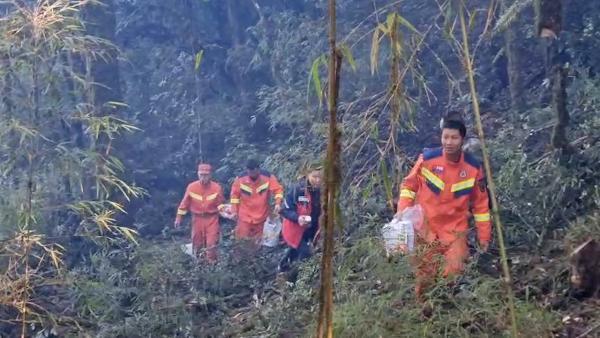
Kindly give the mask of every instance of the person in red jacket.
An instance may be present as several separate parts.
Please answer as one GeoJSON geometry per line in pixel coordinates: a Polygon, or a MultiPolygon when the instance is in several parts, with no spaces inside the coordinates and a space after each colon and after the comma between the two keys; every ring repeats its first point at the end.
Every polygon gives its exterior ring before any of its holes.
{"type": "Polygon", "coordinates": [[[231,190],[230,202],[237,219],[237,224],[235,230],[235,238],[240,239],[253,240],[256,244],[262,239],[263,225],[271,212],[270,207],[270,200],[272,196],[274,200],[273,213],[278,214],[281,209],[281,205],[283,197],[283,188],[275,176],[266,171],[260,169],[258,162],[252,159],[247,162],[247,170],[246,174],[238,177],[234,180],[231,190]]]}
{"type": "Polygon", "coordinates": [[[222,187],[217,183],[211,180],[211,166],[208,164],[199,164],[197,173],[198,175],[198,180],[191,183],[187,186],[184,196],[178,207],[177,214],[174,224],[176,228],[180,226],[183,217],[189,212],[192,214],[192,245],[195,254],[199,254],[201,249],[206,248],[206,258],[211,264],[217,261],[217,247],[219,239],[220,230],[219,219],[219,210],[223,207],[224,197],[222,187]]]}
{"type": "Polygon", "coordinates": [[[462,121],[448,120],[443,123],[441,141],[443,147],[424,150],[407,177],[403,180],[398,205],[398,218],[404,210],[416,203],[422,207],[424,214],[423,227],[417,231],[418,254],[416,258],[416,296],[421,301],[424,292],[435,280],[440,269],[443,277],[450,277],[458,275],[464,270],[464,263],[469,253],[467,243],[468,222],[471,212],[474,218],[480,246],[483,251],[487,251],[491,237],[491,223],[486,182],[482,166],[475,157],[461,150],[466,134],[466,127],[462,121]]]}
{"type": "Polygon", "coordinates": [[[278,267],[279,272],[285,272],[295,260],[302,260],[310,256],[310,246],[318,235],[320,229],[319,224],[321,212],[321,188],[322,170],[320,166],[315,166],[308,169],[308,174],[300,180],[301,181],[288,192],[281,213],[283,219],[282,232],[282,236],[288,247],[286,252],[278,267]]]}

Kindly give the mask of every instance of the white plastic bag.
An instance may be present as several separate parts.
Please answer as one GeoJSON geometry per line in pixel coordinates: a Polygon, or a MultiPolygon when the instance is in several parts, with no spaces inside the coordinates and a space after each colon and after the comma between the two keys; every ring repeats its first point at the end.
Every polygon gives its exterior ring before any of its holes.
{"type": "Polygon", "coordinates": [[[404,254],[411,253],[414,249],[414,229],[411,222],[395,218],[383,227],[382,232],[385,248],[388,255],[392,255],[398,253],[404,254]]]}
{"type": "Polygon", "coordinates": [[[423,208],[417,204],[412,206],[405,209],[402,213],[400,219],[404,221],[408,221],[412,223],[413,227],[416,232],[420,232],[421,230],[424,218],[423,208]]]}
{"type": "Polygon", "coordinates": [[[194,258],[195,258],[195,256],[193,250],[193,244],[191,243],[187,243],[189,244],[183,244],[180,246],[182,251],[186,254],[194,258]]]}
{"type": "Polygon", "coordinates": [[[220,216],[227,219],[232,220],[235,218],[235,215],[233,211],[233,206],[230,204],[225,204],[221,210],[219,212],[220,216]]]}
{"type": "Polygon", "coordinates": [[[401,214],[400,218],[394,218],[382,228],[382,234],[386,251],[389,256],[397,253],[408,254],[414,252],[415,246],[415,233],[419,231],[422,225],[423,215],[422,208],[418,205],[408,208],[401,214]]]}
{"type": "Polygon", "coordinates": [[[281,217],[274,218],[270,217],[265,221],[263,228],[263,236],[262,245],[269,247],[276,247],[279,243],[279,237],[282,227],[281,217]]]}

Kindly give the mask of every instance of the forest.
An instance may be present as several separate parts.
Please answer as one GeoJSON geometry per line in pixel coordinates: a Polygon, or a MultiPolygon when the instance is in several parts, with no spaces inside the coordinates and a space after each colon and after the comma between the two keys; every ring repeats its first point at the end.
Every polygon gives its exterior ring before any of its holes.
{"type": "Polygon", "coordinates": [[[600,57],[600,3],[587,0],[0,0],[0,337],[600,337],[600,172],[600,57]],[[492,238],[488,251],[479,250],[474,225],[468,233],[469,257],[463,272],[453,284],[440,280],[427,291],[427,311],[415,298],[415,274],[410,255],[386,255],[381,229],[395,216],[402,183],[425,148],[440,147],[441,119],[449,112],[459,112],[467,127],[465,144],[485,169],[491,210],[492,238]],[[221,217],[217,263],[208,265],[181,250],[190,242],[190,218],[184,218],[181,227],[172,226],[187,185],[196,180],[198,163],[210,163],[213,180],[221,184],[228,201],[238,177],[245,175],[248,159],[257,159],[261,168],[276,176],[287,194],[310,162],[323,164],[320,235],[310,256],[282,275],[277,269],[287,245],[260,248],[255,255],[237,255],[236,222],[221,217]]]}

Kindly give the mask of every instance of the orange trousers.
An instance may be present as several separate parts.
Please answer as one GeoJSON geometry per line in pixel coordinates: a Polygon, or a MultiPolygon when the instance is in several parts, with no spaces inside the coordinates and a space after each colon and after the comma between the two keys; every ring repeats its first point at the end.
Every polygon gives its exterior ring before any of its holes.
{"type": "Polygon", "coordinates": [[[235,235],[236,239],[256,240],[256,242],[260,242],[262,239],[264,222],[256,224],[251,223],[238,220],[237,225],[235,229],[235,235]]]}
{"type": "Polygon", "coordinates": [[[418,300],[423,301],[423,295],[435,282],[440,275],[444,278],[451,278],[461,274],[464,270],[466,260],[469,254],[467,242],[466,234],[458,234],[451,238],[444,238],[442,242],[438,240],[428,243],[420,239],[417,242],[417,251],[413,263],[416,269],[416,279],[415,292],[418,300]]]}
{"type": "Polygon", "coordinates": [[[218,214],[204,215],[200,215],[194,214],[192,218],[192,243],[195,254],[203,253],[200,250],[205,248],[205,255],[208,262],[213,263],[217,261],[217,247],[220,233],[219,218],[218,214]]]}
{"type": "Polygon", "coordinates": [[[238,260],[246,258],[254,257],[260,249],[263,233],[264,222],[256,224],[239,220],[235,229],[235,237],[238,242],[235,247],[234,252],[234,257],[238,260]]]}

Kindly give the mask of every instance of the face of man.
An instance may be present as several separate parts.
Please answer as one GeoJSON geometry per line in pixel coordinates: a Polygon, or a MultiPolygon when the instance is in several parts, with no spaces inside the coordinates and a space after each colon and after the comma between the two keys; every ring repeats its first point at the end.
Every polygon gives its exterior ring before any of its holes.
{"type": "Polygon", "coordinates": [[[463,142],[463,138],[460,134],[459,130],[455,129],[448,128],[444,128],[442,131],[441,141],[444,152],[449,155],[455,155],[460,154],[463,142]]]}
{"type": "Polygon", "coordinates": [[[260,173],[260,169],[256,168],[257,169],[248,169],[247,172],[248,176],[253,180],[255,180],[259,177],[260,173]]]}
{"type": "Polygon", "coordinates": [[[204,184],[208,184],[210,182],[211,176],[212,175],[205,173],[201,173],[200,171],[196,174],[198,174],[198,178],[201,183],[204,184]]]}
{"type": "Polygon", "coordinates": [[[322,171],[320,170],[312,170],[307,176],[307,178],[311,186],[315,188],[319,188],[321,184],[322,178],[322,171]]]}

